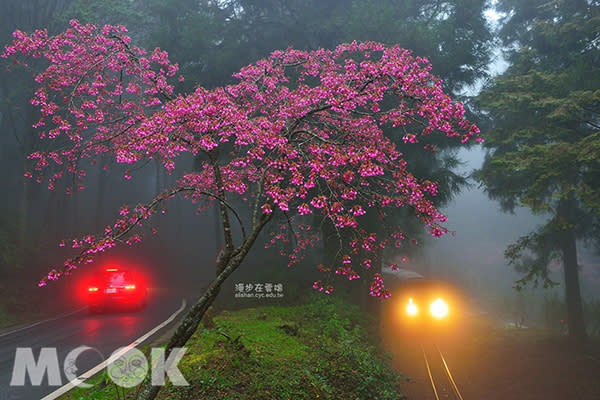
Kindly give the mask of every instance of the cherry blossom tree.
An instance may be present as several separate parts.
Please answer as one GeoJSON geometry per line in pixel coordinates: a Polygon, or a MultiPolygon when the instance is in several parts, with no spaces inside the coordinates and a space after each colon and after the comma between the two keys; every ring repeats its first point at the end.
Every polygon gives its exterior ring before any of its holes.
{"type": "MultiPolygon", "coordinates": [[[[410,51],[371,42],[343,44],[332,50],[301,51],[290,49],[273,52],[270,57],[245,67],[235,75],[239,83],[210,90],[199,87],[187,95],[175,95],[170,79],[177,79],[178,68],[161,48],[148,52],[133,45],[123,26],[93,26],[71,21],[71,28],[52,38],[43,29],[30,34],[14,31],[15,42],[5,47],[2,56],[24,65],[32,58],[42,59],[46,68],[34,78],[39,85],[31,102],[41,113],[36,125],[42,138],[53,142],[52,150],[30,154],[35,166],[28,176],[53,188],[58,180],[70,175],[76,178],[75,191],[84,188],[86,164],[106,155],[120,163],[134,165],[148,159],[158,160],[169,173],[180,174],[177,183],[146,203],[121,207],[118,219],[99,234],[74,239],[70,245],[76,254],[41,280],[42,286],[92,261],[95,255],[123,243],[134,244],[143,239],[142,229],[153,215],[164,211],[165,203],[175,196],[185,196],[203,211],[215,205],[219,209],[226,246],[216,268],[216,277],[201,298],[194,304],[168,343],[167,352],[186,343],[229,275],[238,268],[266,225],[272,222],[275,231],[268,245],[292,239],[293,245],[287,255],[294,265],[319,236],[310,226],[314,216],[331,220],[340,234],[340,250],[345,252],[340,266],[318,266],[325,275],[313,287],[330,294],[334,275],[355,279],[365,274],[372,280],[370,294],[377,297],[390,297],[381,276],[369,271],[381,248],[400,245],[406,239],[401,228],[385,222],[386,210],[403,207],[411,208],[434,237],[446,233],[445,218],[431,203],[438,186],[414,176],[394,143],[400,140],[419,146],[420,136],[435,134],[451,137],[464,143],[473,138],[480,140],[478,128],[464,118],[464,107],[442,92],[442,82],[431,74],[428,60],[411,56],[410,51]],[[385,236],[361,229],[361,218],[367,208],[376,208],[383,224],[390,225],[385,236]],[[201,159],[199,168],[186,172],[178,165],[187,153],[201,159]]],[[[159,389],[148,384],[143,390],[143,398],[153,398],[159,389]]]]}

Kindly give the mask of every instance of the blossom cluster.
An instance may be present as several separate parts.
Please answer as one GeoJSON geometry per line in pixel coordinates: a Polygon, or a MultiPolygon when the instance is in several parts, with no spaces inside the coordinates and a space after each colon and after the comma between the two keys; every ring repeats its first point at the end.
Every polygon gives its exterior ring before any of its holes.
{"type": "MultiPolygon", "coordinates": [[[[36,161],[36,181],[41,182],[43,178],[43,171],[52,165],[65,169],[80,178],[86,173],[77,163],[81,159],[109,153],[122,163],[134,163],[149,155],[137,146],[129,132],[133,127],[140,128],[142,121],[172,97],[174,88],[166,80],[177,73],[179,66],[170,62],[166,52],[157,48],[150,53],[131,44],[125,27],[107,25],[100,27],[90,24],[84,25],[73,19],[64,33],[49,38],[46,30],[37,30],[31,36],[19,31],[13,32],[14,42],[6,46],[0,57],[6,58],[18,55],[43,59],[47,67],[34,77],[39,86],[30,102],[39,109],[41,118],[33,125],[39,129],[41,138],[68,140],[71,146],[50,151],[32,153],[29,158],[36,161]]],[[[53,189],[57,180],[63,177],[62,172],[48,176],[49,188],[53,189]]],[[[143,137],[145,133],[138,128],[136,136],[143,137]]],[[[16,58],[16,64],[28,64],[16,58]]],[[[35,177],[30,171],[26,177],[35,177]]],[[[163,140],[157,136],[154,140],[163,140]]]]}
{"type": "MultiPolygon", "coordinates": [[[[353,269],[362,264],[368,271],[381,249],[405,239],[401,229],[393,226],[387,237],[360,229],[360,221],[369,210],[376,210],[383,219],[387,209],[410,207],[435,237],[445,233],[445,217],[435,208],[432,198],[438,192],[436,183],[415,178],[395,143],[400,140],[418,146],[423,135],[439,134],[465,142],[473,138],[480,141],[478,128],[464,118],[464,107],[443,92],[441,81],[432,75],[430,62],[399,47],[370,42],[343,44],[332,50],[303,51],[291,49],[273,52],[269,57],[239,70],[236,84],[210,90],[199,87],[189,94],[175,96],[167,79],[177,74],[177,65],[170,62],[165,51],[157,49],[150,53],[131,44],[124,27],[84,25],[72,20],[69,31],[51,38],[42,30],[29,35],[15,31],[15,41],[4,49],[3,58],[20,55],[46,58],[47,68],[35,78],[40,85],[31,103],[40,110],[41,118],[36,125],[42,137],[52,140],[63,137],[61,150],[37,152],[29,157],[36,160],[36,179],[42,181],[45,172],[55,167],[60,172],[47,175],[51,187],[67,170],[83,180],[86,174],[78,167],[80,160],[108,153],[119,163],[134,164],[146,158],[158,159],[170,173],[176,172],[176,162],[185,152],[202,159],[197,170],[182,174],[175,188],[165,188],[167,193],[182,192],[194,202],[237,197],[264,214],[286,215],[288,221],[274,236],[272,242],[294,239],[295,248],[289,255],[291,265],[299,260],[301,251],[315,244],[316,235],[302,219],[317,217],[329,219],[337,229],[351,232],[344,266],[334,270],[352,280],[359,276],[353,269]],[[286,226],[294,227],[293,233],[285,233],[286,226]]],[[[116,232],[123,232],[147,219],[158,207],[138,207],[133,218],[126,209],[121,209],[121,219],[103,235],[84,245],[87,251],[100,251],[113,244],[116,232]]],[[[370,294],[381,297],[388,296],[380,276],[374,274],[370,294]]],[[[328,284],[314,283],[317,290],[333,291],[328,284]]],[[[164,194],[154,202],[169,198],[164,194]]],[[[425,148],[436,151],[430,143],[425,148]]]]}

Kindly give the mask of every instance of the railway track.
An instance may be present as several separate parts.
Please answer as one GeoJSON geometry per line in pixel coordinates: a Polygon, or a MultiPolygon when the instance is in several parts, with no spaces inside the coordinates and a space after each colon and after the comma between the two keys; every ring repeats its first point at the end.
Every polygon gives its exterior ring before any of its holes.
{"type": "Polygon", "coordinates": [[[435,400],[447,400],[451,399],[460,400],[464,400],[456,383],[446,360],[441,351],[437,345],[431,345],[427,346],[421,345],[421,348],[429,380],[434,396],[435,400]]]}

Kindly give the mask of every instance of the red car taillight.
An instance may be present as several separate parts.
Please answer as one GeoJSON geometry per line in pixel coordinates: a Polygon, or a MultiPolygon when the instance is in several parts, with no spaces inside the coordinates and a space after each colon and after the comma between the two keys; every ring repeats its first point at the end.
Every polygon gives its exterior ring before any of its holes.
{"type": "Polygon", "coordinates": [[[89,287],[88,290],[90,292],[97,292],[99,290],[98,287],[89,287]]]}
{"type": "Polygon", "coordinates": [[[136,289],[136,286],[133,284],[129,285],[126,285],[125,288],[127,290],[132,290],[136,289]]]}

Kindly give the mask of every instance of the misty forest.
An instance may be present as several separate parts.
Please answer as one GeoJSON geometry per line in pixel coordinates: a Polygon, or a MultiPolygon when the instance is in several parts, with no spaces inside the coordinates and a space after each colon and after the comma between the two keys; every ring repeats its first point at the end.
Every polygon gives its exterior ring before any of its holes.
{"type": "MultiPolygon", "coordinates": [[[[404,346],[416,337],[404,325],[394,326],[385,310],[403,295],[398,271],[411,270],[422,281],[441,282],[459,292],[464,313],[443,330],[453,333],[425,340],[422,327],[417,332],[424,353],[435,340],[451,363],[455,356],[459,388],[479,399],[486,379],[515,379],[506,371],[484,375],[475,350],[499,336],[516,341],[523,354],[551,353],[564,348],[598,362],[600,324],[600,2],[594,0],[219,0],[46,0],[0,1],[0,256],[0,327],[5,329],[80,309],[86,302],[80,285],[97,269],[113,263],[134,265],[148,275],[149,307],[167,297],[187,299],[187,307],[165,337],[166,355],[187,345],[196,352],[181,369],[192,386],[159,386],[146,379],[133,390],[114,386],[107,398],[401,398],[423,398],[419,388],[405,385],[397,374],[418,375],[404,346]],[[285,338],[319,348],[309,355],[287,343],[277,357],[268,352],[267,334],[243,318],[274,323],[285,338]],[[261,293],[274,285],[280,297],[264,298],[261,293]],[[261,372],[271,361],[280,372],[261,372]],[[384,358],[380,345],[393,355],[391,364],[384,358]],[[474,384],[459,383],[467,374],[474,384]]],[[[600,391],[594,372],[571,356],[555,362],[573,371],[553,396],[593,399],[600,391]]],[[[518,392],[498,392],[498,398],[539,398],[518,392]]],[[[483,350],[492,354],[508,342],[492,343],[483,350]]],[[[82,317],[102,324],[109,315],[82,317]]],[[[536,388],[534,371],[528,382],[536,388]]]]}

